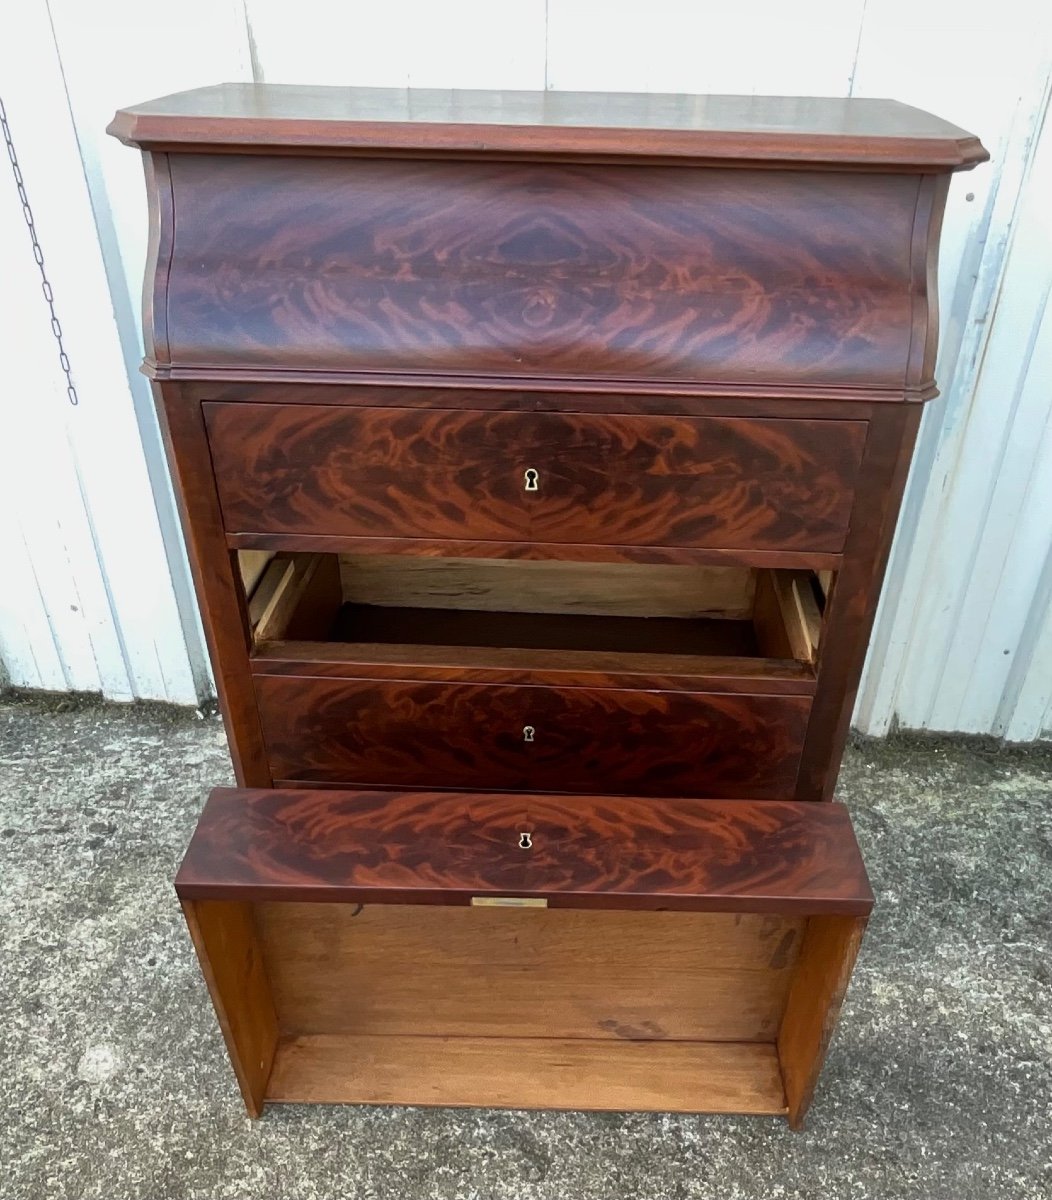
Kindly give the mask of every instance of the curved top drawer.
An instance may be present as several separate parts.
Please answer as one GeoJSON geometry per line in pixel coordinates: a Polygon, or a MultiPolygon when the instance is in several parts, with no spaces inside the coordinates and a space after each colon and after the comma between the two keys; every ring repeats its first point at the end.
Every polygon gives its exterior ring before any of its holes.
{"type": "Polygon", "coordinates": [[[923,396],[930,387],[935,321],[927,300],[940,197],[929,176],[530,161],[470,161],[178,153],[155,165],[159,220],[156,270],[148,316],[157,375],[176,378],[229,377],[379,378],[385,375],[553,381],[635,382],[725,389],[838,391],[923,396]]]}

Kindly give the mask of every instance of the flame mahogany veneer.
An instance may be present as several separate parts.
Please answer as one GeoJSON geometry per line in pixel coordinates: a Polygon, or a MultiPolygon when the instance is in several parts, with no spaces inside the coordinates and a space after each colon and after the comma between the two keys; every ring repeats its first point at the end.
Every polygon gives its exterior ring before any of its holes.
{"type": "Polygon", "coordinates": [[[448,786],[593,793],[600,780],[608,790],[635,795],[686,795],[712,793],[745,798],[778,798],[791,790],[810,702],[806,697],[716,695],[634,688],[530,688],[475,684],[258,676],[257,689],[273,767],[279,779],[316,783],[427,787],[435,775],[448,786]],[[531,724],[540,731],[540,743],[524,743],[521,729],[531,724]]]}
{"type": "Polygon", "coordinates": [[[986,160],[974,136],[894,101],[336,89],[235,84],[201,89],[118,112],[109,132],[144,151],[151,215],[144,340],[239,786],[212,793],[176,883],[248,1111],[272,1101],[463,1104],[784,1114],[796,1128],[808,1108],[872,901],[848,815],[831,799],[923,404],[935,394],[937,244],[950,173],[986,160]]]}
{"type": "Polygon", "coordinates": [[[361,537],[471,538],[552,543],[610,542],[628,545],[839,551],[843,548],[866,431],[864,422],[492,413],[379,409],[229,403],[204,405],[224,520],[230,531],[361,537]],[[522,472],[508,469],[508,448],[539,473],[538,491],[524,492],[522,472]]]}
{"type": "Polygon", "coordinates": [[[301,900],[353,903],[418,903],[465,904],[484,896],[541,897],[551,906],[868,916],[873,897],[846,809],[840,804],[814,805],[803,802],[645,800],[611,796],[570,797],[536,794],[316,791],[293,789],[244,790],[216,788],[209,797],[175,884],[182,899],[301,900]],[[530,833],[532,849],[525,853],[518,844],[521,833],[530,833]]]}

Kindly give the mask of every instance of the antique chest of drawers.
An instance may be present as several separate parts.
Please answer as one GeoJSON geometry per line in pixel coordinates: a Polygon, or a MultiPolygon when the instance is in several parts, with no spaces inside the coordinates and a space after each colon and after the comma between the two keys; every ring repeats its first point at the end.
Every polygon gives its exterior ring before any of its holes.
{"type": "Polygon", "coordinates": [[[270,1098],[743,1110],[803,1116],[871,900],[847,818],[831,799],[923,403],[935,395],[937,243],[949,175],[987,157],[975,137],[891,101],[399,91],[222,84],[120,111],[110,132],[145,152],[152,225],[145,297],[146,373],[153,379],[240,790],[212,798],[179,886],[249,1109],[270,1098]],[[492,962],[493,1005],[473,1022],[447,996],[492,962]],[[432,938],[450,937],[459,974],[397,914],[402,904],[437,905],[432,938]],[[391,995],[356,1014],[338,998],[360,982],[359,950],[391,995]],[[521,935],[532,941],[517,990],[502,958],[521,935]],[[572,913],[454,914],[474,901],[572,913]],[[710,952],[721,965],[699,1005],[691,973],[710,952]],[[655,974],[645,944],[655,935],[683,969],[655,974]],[[533,987],[554,989],[552,1028],[530,1013],[533,987]],[[583,1003],[571,946],[588,977],[608,982],[583,1003]],[[366,901],[376,924],[349,920],[366,901]]]}

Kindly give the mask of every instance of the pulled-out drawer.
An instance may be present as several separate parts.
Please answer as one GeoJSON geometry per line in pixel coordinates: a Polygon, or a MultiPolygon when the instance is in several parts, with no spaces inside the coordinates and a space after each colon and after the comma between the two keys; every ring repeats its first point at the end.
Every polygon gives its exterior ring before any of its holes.
{"type": "Polygon", "coordinates": [[[436,539],[835,553],[843,549],[866,433],[865,421],[833,420],[524,413],[233,403],[203,405],[225,525],[229,533],[397,539],[436,539]]]}
{"type": "Polygon", "coordinates": [[[840,804],[404,792],[217,789],[208,801],[176,882],[247,1107],[256,1116],[267,1102],[395,1103],[779,1114],[799,1128],[812,1095],[873,899],[847,813],[840,804]]]}

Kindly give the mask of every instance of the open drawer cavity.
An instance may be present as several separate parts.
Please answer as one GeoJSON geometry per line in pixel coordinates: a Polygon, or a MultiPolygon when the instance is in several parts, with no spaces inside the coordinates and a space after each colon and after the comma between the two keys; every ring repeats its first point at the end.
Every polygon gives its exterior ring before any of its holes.
{"type": "Polygon", "coordinates": [[[291,663],[326,663],[333,675],[346,663],[349,673],[411,678],[416,670],[425,678],[446,667],[478,679],[522,681],[524,671],[558,683],[575,674],[581,682],[615,686],[620,677],[701,678],[719,687],[719,680],[742,680],[749,690],[812,693],[828,578],[806,571],[717,566],[648,565],[317,554],[279,554],[264,560],[255,552],[241,552],[256,669],[263,672],[291,663]]]}
{"type": "Polygon", "coordinates": [[[176,883],[248,1110],[258,1116],[267,1101],[413,1104],[783,1114],[798,1127],[808,1107],[873,899],[847,814],[839,804],[651,800],[498,795],[218,789],[209,799],[176,883]]]}

